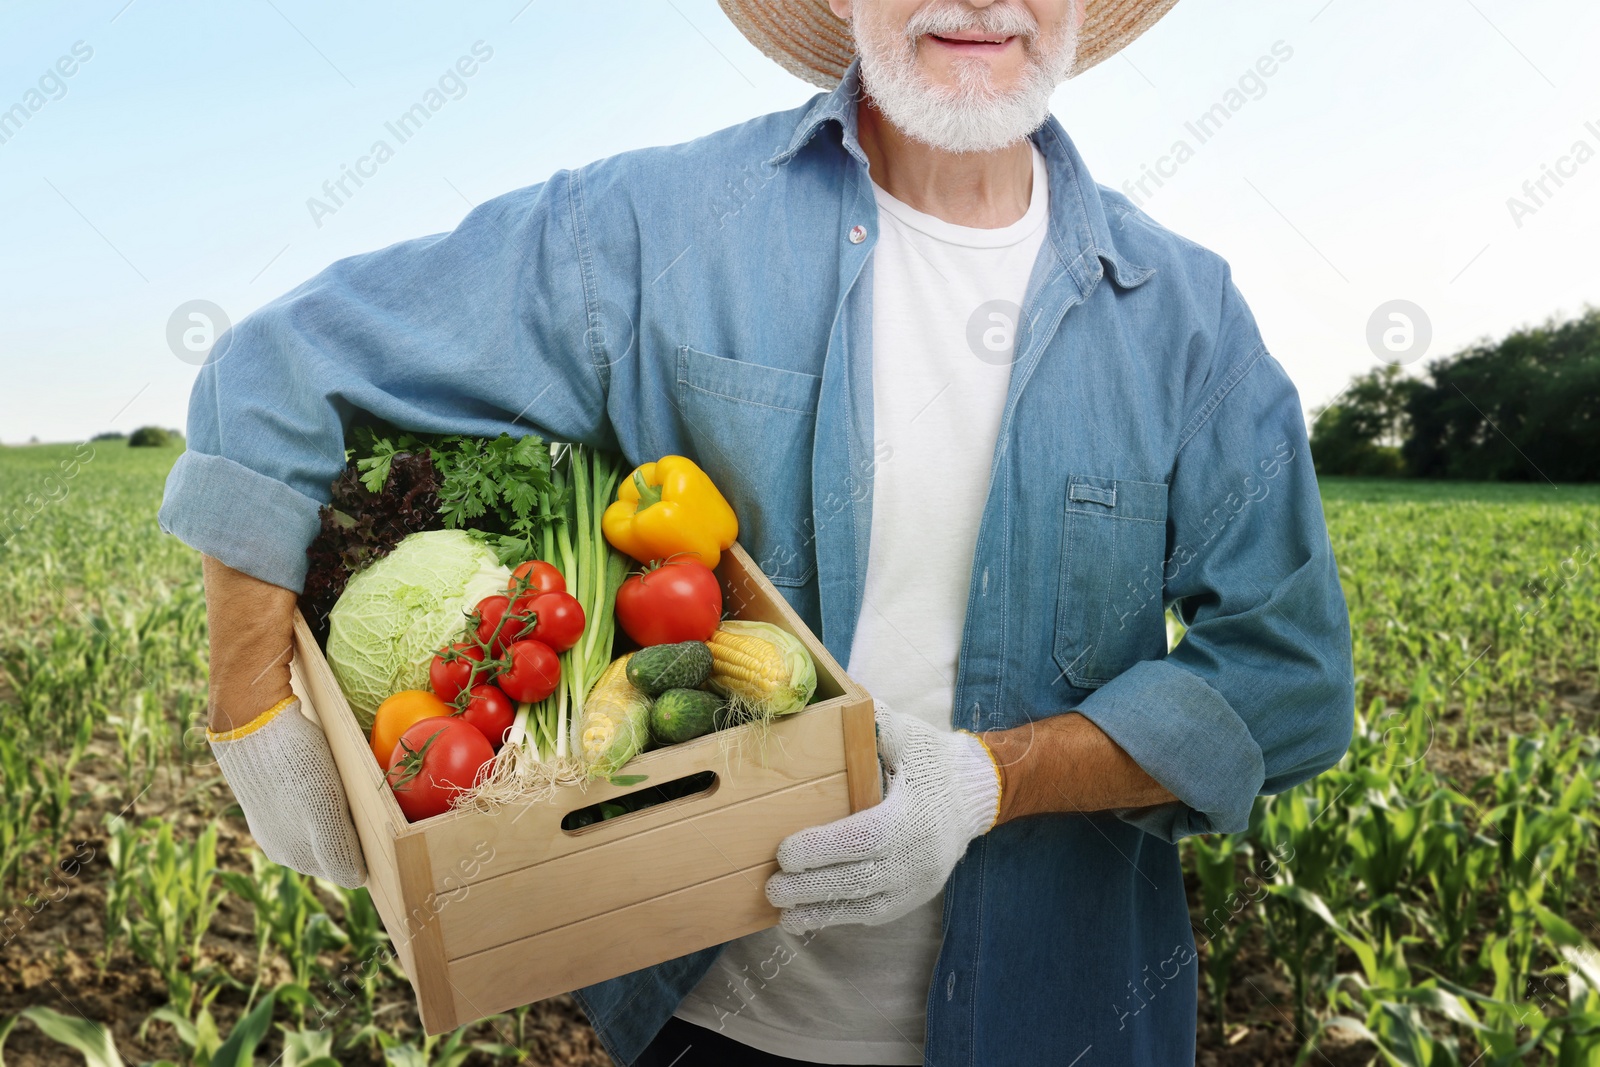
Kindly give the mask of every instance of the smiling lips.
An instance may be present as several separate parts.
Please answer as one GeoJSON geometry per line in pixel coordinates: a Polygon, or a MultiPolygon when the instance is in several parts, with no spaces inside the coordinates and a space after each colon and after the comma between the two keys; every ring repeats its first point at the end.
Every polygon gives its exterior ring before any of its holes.
{"type": "Polygon", "coordinates": [[[977,55],[992,55],[1000,53],[1017,39],[1010,36],[1002,37],[990,34],[974,33],[943,35],[927,34],[927,39],[944,48],[958,54],[977,55]]]}

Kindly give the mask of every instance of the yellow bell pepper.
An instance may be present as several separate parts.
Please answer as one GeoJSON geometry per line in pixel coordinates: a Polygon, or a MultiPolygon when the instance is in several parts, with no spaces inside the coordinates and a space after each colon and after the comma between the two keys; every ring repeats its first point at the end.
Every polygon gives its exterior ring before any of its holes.
{"type": "Polygon", "coordinates": [[[642,464],[618,487],[617,500],[608,506],[602,517],[602,531],[611,546],[642,563],[682,554],[692,555],[709,567],[716,567],[722,551],[731,546],[739,531],[734,511],[710,479],[693,461],[681,456],[669,455],[653,463],[642,464]]]}

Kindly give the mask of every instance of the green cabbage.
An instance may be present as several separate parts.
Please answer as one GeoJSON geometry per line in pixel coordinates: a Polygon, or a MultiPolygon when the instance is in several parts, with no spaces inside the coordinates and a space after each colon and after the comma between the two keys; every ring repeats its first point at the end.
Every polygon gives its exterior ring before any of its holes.
{"type": "Polygon", "coordinates": [[[482,598],[505,590],[511,573],[498,562],[495,552],[460,529],[414,533],[402,539],[390,553],[354,576],[330,613],[326,656],[335,677],[365,732],[371,729],[376,709],[386,698],[404,689],[428,689],[428,667],[437,650],[463,633],[465,617],[482,598]]]}

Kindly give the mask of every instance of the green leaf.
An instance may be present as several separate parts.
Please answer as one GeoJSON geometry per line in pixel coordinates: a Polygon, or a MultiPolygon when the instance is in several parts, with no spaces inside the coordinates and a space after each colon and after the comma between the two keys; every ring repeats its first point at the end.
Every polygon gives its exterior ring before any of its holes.
{"type": "Polygon", "coordinates": [[[638,784],[647,780],[649,776],[641,774],[628,774],[626,775],[612,775],[607,780],[611,785],[624,787],[638,784]]]}
{"type": "Polygon", "coordinates": [[[527,519],[538,503],[538,492],[536,488],[526,483],[513,481],[506,484],[504,490],[506,501],[518,519],[527,519]]]}
{"type": "Polygon", "coordinates": [[[1554,943],[1557,953],[1568,966],[1573,974],[1580,976],[1582,981],[1591,990],[1600,990],[1600,954],[1574,925],[1543,906],[1536,903],[1531,907],[1547,937],[1554,943]]]}
{"type": "Polygon", "coordinates": [[[211,1059],[209,1067],[250,1067],[254,1063],[253,1052],[268,1031],[276,1001],[276,990],[268,992],[253,1010],[237,1022],[229,1036],[217,1050],[211,1059]]]}
{"type": "Polygon", "coordinates": [[[341,1046],[342,1050],[349,1051],[369,1042],[384,1050],[397,1046],[399,1039],[375,1024],[367,1023],[346,1036],[341,1046]]]}
{"type": "Polygon", "coordinates": [[[291,1031],[284,1027],[279,1027],[284,1036],[284,1048],[281,1060],[281,1067],[338,1067],[338,1062],[333,1054],[333,1032],[329,1030],[303,1030],[291,1031]]]}
{"type": "Polygon", "coordinates": [[[413,1044],[403,1044],[384,1049],[384,1059],[387,1067],[429,1067],[427,1055],[413,1044]]]}
{"type": "Polygon", "coordinates": [[[23,1009],[19,1016],[32,1022],[51,1039],[75,1050],[83,1056],[87,1067],[125,1067],[106,1028],[81,1017],[68,1017],[42,1005],[23,1009]]]}
{"type": "Polygon", "coordinates": [[[1460,998],[1439,988],[1424,987],[1400,991],[1401,999],[1425,1008],[1471,1029],[1483,1029],[1482,1024],[1460,998]]]}
{"type": "Polygon", "coordinates": [[[151,1023],[164,1022],[173,1027],[181,1043],[187,1048],[193,1050],[197,1048],[199,1041],[199,1033],[196,1024],[172,1007],[168,1006],[153,1010],[140,1027],[138,1033],[139,1040],[143,1041],[151,1023]]]}
{"type": "Polygon", "coordinates": [[[4,1060],[3,1049],[6,1038],[14,1027],[18,1019],[18,1016],[9,1016],[0,1021],[0,1067],[4,1067],[4,1060]]]}

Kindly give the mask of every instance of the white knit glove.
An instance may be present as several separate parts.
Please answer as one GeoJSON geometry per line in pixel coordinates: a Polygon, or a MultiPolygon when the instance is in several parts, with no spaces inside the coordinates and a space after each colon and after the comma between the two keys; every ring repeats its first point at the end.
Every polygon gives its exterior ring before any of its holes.
{"type": "Polygon", "coordinates": [[[881,803],[826,825],[800,831],[781,841],[777,857],[781,869],[768,879],[765,892],[772,905],[783,909],[781,927],[795,934],[840,923],[884,924],[905,915],[938,894],[972,839],[990,830],[998,818],[1000,783],[998,766],[984,743],[972,732],[943,732],[912,716],[894,712],[878,700],[875,705],[879,752],[888,781],[881,803]]]}
{"type": "Polygon", "coordinates": [[[305,874],[328,880],[353,890],[366,882],[364,858],[348,807],[347,798],[324,732],[301,713],[298,699],[290,697],[244,726],[224,733],[207,732],[208,741],[223,774],[244,812],[251,833],[267,858],[305,874]]]}

